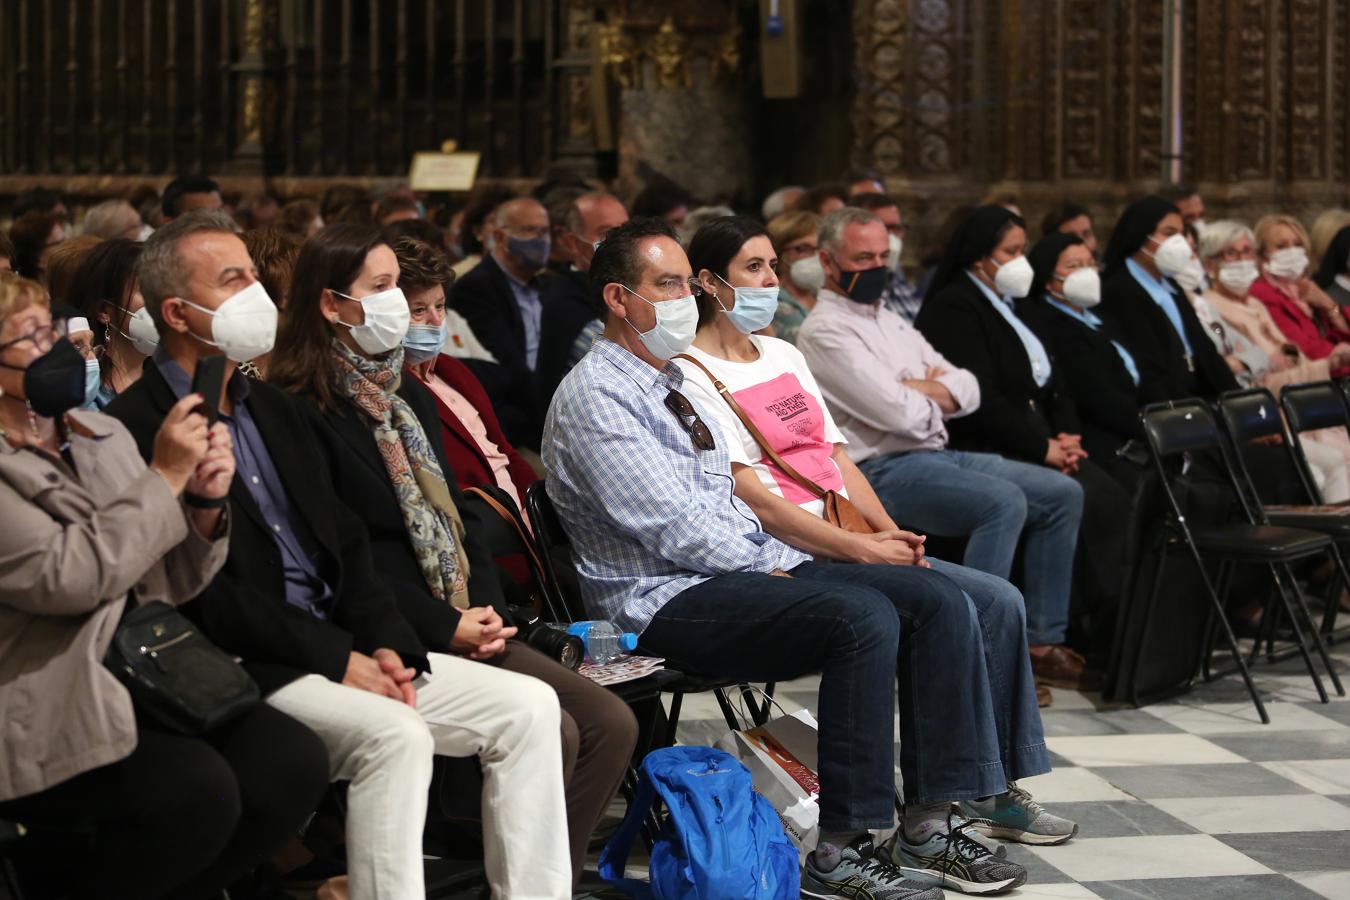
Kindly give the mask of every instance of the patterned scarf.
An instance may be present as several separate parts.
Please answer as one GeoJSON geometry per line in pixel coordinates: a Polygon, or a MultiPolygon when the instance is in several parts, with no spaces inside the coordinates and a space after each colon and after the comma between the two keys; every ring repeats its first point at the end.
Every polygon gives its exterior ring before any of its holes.
{"type": "Polygon", "coordinates": [[[397,395],[404,354],[401,345],[381,360],[358,355],[335,338],[333,342],[337,392],[350,400],[371,422],[373,434],[400,507],[401,513],[420,567],[433,596],[461,609],[469,606],[467,588],[468,564],[462,541],[464,529],[436,455],[419,420],[406,402],[397,395]]]}

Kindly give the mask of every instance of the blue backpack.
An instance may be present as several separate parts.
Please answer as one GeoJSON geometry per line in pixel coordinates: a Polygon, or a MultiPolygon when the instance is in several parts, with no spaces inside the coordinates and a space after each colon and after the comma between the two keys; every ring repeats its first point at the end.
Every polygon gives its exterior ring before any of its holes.
{"type": "Polygon", "coordinates": [[[624,820],[603,851],[598,864],[601,876],[631,896],[645,900],[797,900],[800,889],[799,858],[770,802],[753,791],[750,771],[730,754],[711,747],[680,746],[651,751],[642,764],[637,792],[624,820]],[[650,883],[624,877],[624,868],[635,836],[652,809],[658,794],[669,814],[656,839],[650,858],[650,883]]]}

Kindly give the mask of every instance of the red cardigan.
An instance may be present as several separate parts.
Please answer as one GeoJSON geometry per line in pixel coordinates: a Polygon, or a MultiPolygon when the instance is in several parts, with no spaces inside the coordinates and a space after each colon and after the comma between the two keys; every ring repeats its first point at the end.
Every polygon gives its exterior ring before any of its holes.
{"type": "MultiPolygon", "coordinates": [[[[482,417],[488,437],[508,458],[508,472],[523,503],[526,491],[538,478],[534,470],[509,442],[504,434],[483,386],[464,364],[455,358],[443,354],[438,357],[434,369],[436,375],[466,398],[482,417]]],[[[491,465],[468,430],[438,396],[435,403],[441,424],[444,447],[453,472],[461,487],[479,487],[496,484],[491,465]]]]}
{"type": "MultiPolygon", "coordinates": [[[[1297,345],[1308,358],[1321,360],[1329,356],[1337,343],[1350,342],[1350,332],[1343,331],[1330,324],[1321,312],[1314,310],[1315,317],[1307,316],[1295,301],[1273,284],[1262,274],[1250,289],[1250,295],[1256,298],[1266,307],[1275,323],[1287,339],[1297,345]]],[[[1332,373],[1336,378],[1350,373],[1350,369],[1343,368],[1332,373]]]]}

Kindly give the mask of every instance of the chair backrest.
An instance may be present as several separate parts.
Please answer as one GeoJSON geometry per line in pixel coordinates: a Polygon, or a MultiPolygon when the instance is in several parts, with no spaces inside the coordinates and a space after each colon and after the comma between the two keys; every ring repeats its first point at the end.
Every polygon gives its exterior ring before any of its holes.
{"type": "Polygon", "coordinates": [[[1280,405],[1267,388],[1258,387],[1226,392],[1220,398],[1218,407],[1225,426],[1232,439],[1239,444],[1274,435],[1284,436],[1284,426],[1280,405]]]}
{"type": "Polygon", "coordinates": [[[1333,427],[1346,427],[1350,419],[1347,414],[1346,397],[1335,383],[1327,381],[1285,387],[1281,393],[1281,401],[1291,430],[1295,433],[1333,427]]]}
{"type": "Polygon", "coordinates": [[[1222,439],[1212,413],[1203,401],[1195,399],[1152,404],[1145,408],[1141,414],[1146,436],[1153,452],[1162,459],[1184,452],[1194,452],[1211,449],[1222,449],[1222,439]]]}
{"type": "Polygon", "coordinates": [[[549,585],[552,600],[557,609],[564,610],[572,621],[585,620],[586,614],[574,578],[563,579],[560,565],[572,566],[572,545],[545,487],[545,481],[541,479],[528,487],[524,501],[540,551],[541,560],[549,585]]]}

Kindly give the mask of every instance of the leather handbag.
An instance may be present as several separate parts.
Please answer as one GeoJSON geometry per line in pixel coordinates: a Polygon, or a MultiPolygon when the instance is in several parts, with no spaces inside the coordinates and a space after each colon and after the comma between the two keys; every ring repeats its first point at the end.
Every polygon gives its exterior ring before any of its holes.
{"type": "Polygon", "coordinates": [[[875,531],[855,505],[840,493],[823,488],[801,474],[784,460],[773,448],[737,402],[723,383],[703,364],[687,354],[678,354],[675,358],[688,361],[704,372],[762,450],[770,462],[800,486],[824,502],[823,518],[831,524],[850,532],[861,534],[871,534],[875,531]]]}
{"type": "Polygon", "coordinates": [[[138,712],[170,731],[193,736],[207,733],[250,710],[261,699],[257,684],[238,662],[206,639],[192,622],[166,603],[154,601],[129,609],[119,623],[105,658],[105,664],[128,688],[138,712]]]}

